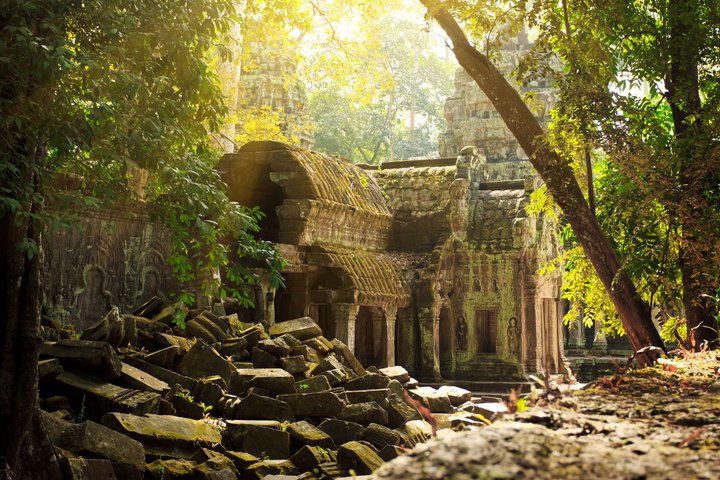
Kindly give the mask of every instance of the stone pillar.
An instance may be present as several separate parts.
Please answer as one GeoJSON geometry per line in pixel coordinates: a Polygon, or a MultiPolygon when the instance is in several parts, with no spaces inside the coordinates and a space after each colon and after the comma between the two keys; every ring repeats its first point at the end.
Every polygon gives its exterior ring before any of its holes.
{"type": "Polygon", "coordinates": [[[397,317],[397,307],[384,307],[383,310],[385,315],[386,327],[386,356],[385,361],[387,366],[395,366],[395,333],[397,317]]]}
{"type": "Polygon", "coordinates": [[[601,355],[608,355],[608,344],[606,336],[602,329],[602,323],[595,319],[594,324],[595,336],[593,344],[593,351],[597,352],[601,355]]]}
{"type": "Polygon", "coordinates": [[[439,349],[439,307],[433,306],[428,307],[423,307],[418,310],[418,316],[420,331],[420,346],[421,350],[420,355],[421,369],[423,377],[437,381],[441,381],[439,349]]]}
{"type": "Polygon", "coordinates": [[[537,372],[540,368],[538,357],[538,331],[538,327],[535,296],[536,290],[534,285],[524,285],[522,299],[522,317],[521,340],[522,361],[525,368],[526,373],[537,372]]]}
{"type": "Polygon", "coordinates": [[[359,305],[335,303],[331,305],[331,312],[335,326],[335,337],[347,345],[351,352],[355,353],[355,324],[359,309],[359,305]]]}

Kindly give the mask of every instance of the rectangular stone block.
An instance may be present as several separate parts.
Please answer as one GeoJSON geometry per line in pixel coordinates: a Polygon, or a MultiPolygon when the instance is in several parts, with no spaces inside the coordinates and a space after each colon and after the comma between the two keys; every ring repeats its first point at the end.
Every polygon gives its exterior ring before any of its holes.
{"type": "Polygon", "coordinates": [[[302,317],[300,318],[277,323],[271,326],[269,330],[270,337],[278,337],[286,334],[290,334],[299,340],[304,340],[322,335],[322,332],[318,324],[314,322],[312,318],[308,317],[302,317]]]}
{"type": "Polygon", "coordinates": [[[293,392],[295,379],[293,375],[282,369],[276,368],[254,368],[250,369],[237,369],[231,378],[229,389],[229,393],[236,395],[243,393],[250,387],[257,387],[262,388],[274,395],[293,392]]]}
{"type": "Polygon", "coordinates": [[[64,372],[55,378],[56,387],[75,401],[82,411],[84,407],[87,418],[98,419],[106,412],[110,411],[130,413],[141,415],[147,413],[157,413],[160,401],[160,395],[155,393],[123,388],[86,375],[64,372]]]}
{"type": "Polygon", "coordinates": [[[41,347],[41,355],[57,358],[63,366],[73,368],[89,374],[97,376],[106,380],[111,380],[119,378],[121,374],[121,363],[112,346],[106,342],[102,342],[74,339],[64,339],[57,342],[44,342],[41,347]]]}
{"type": "Polygon", "coordinates": [[[328,391],[329,392],[300,393],[283,395],[279,395],[277,398],[288,403],[295,413],[296,417],[332,417],[337,415],[343,410],[344,402],[340,399],[338,395],[328,391]]]}
{"type": "Polygon", "coordinates": [[[120,381],[131,387],[142,390],[151,391],[163,394],[170,390],[170,386],[166,383],[141,370],[126,363],[122,362],[122,367],[120,381]]]}
{"type": "Polygon", "coordinates": [[[375,402],[380,405],[384,404],[389,395],[389,389],[371,389],[369,390],[349,390],[345,392],[348,402],[352,404],[367,402],[375,402]]]}
{"type": "Polygon", "coordinates": [[[128,465],[140,472],[145,471],[145,452],[141,443],[123,434],[91,421],[87,421],[70,426],[63,431],[58,446],[70,451],[88,457],[109,459],[115,462],[128,465]]]}
{"type": "Polygon", "coordinates": [[[144,445],[148,454],[188,459],[197,451],[198,447],[206,447],[211,448],[222,441],[219,427],[210,422],[168,415],[149,415],[141,416],[118,413],[108,413],[102,419],[102,424],[107,427],[136,439],[144,445]]]}

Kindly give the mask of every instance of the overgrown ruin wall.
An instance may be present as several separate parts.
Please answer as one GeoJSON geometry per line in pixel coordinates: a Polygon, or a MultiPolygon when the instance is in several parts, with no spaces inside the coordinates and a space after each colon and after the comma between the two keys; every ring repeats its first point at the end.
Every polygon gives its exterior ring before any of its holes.
{"type": "Polygon", "coordinates": [[[541,262],[556,253],[554,226],[527,215],[525,209],[536,183],[523,169],[510,162],[489,164],[475,149],[465,149],[457,160],[440,159],[388,163],[363,170],[339,159],[271,142],[256,142],[225,158],[220,164],[233,200],[272,207],[267,224],[278,231],[266,231],[294,261],[287,269],[287,288],[266,294],[272,301],[270,323],[309,314],[326,330],[350,345],[360,360],[385,366],[397,362],[424,379],[507,379],[546,367],[558,371],[561,353],[560,326],[557,306],[559,278],[539,278],[536,272],[541,262]],[[267,188],[251,190],[249,182],[266,182],[267,188]],[[273,184],[281,187],[270,199],[273,184]],[[312,209],[297,209],[296,205],[311,205],[312,209]]]}
{"type": "Polygon", "coordinates": [[[78,331],[88,327],[106,315],[111,307],[116,306],[126,313],[153,296],[177,291],[178,286],[167,263],[169,240],[167,232],[159,225],[151,222],[141,203],[132,203],[112,209],[89,209],[83,212],[72,212],[68,220],[72,223],[71,227],[46,234],[43,239],[44,254],[42,276],[44,297],[42,301],[43,315],[57,325],[71,324],[78,331]]]}

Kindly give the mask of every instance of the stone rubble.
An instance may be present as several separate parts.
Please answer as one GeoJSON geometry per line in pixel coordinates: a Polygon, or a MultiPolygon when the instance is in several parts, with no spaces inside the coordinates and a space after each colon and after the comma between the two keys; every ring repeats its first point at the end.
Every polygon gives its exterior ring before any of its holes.
{"type": "Polygon", "coordinates": [[[455,387],[437,390],[419,386],[403,367],[364,368],[342,341],[325,338],[319,326],[309,316],[277,323],[266,332],[261,324],[242,324],[235,315],[219,316],[207,310],[189,310],[180,303],[169,305],[154,299],[127,316],[115,309],[76,338],[43,343],[40,366],[42,418],[66,474],[77,480],[114,479],[321,479],[366,475],[433,436],[433,428],[417,409],[445,415],[474,415],[469,392],[455,387]],[[184,322],[185,331],[175,326],[184,322]]]}

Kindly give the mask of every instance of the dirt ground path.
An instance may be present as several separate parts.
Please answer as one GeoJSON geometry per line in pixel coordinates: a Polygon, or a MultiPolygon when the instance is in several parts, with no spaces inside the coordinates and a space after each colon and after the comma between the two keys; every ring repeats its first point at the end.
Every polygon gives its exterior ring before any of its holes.
{"type": "Polygon", "coordinates": [[[670,359],[664,359],[655,367],[602,378],[580,390],[572,391],[551,384],[549,389],[534,392],[530,399],[531,407],[521,412],[505,416],[487,427],[459,432],[443,431],[438,438],[416,447],[411,454],[396,459],[375,472],[376,479],[503,479],[507,478],[574,479],[720,479],[720,350],[695,354],[686,354],[670,359]]]}

